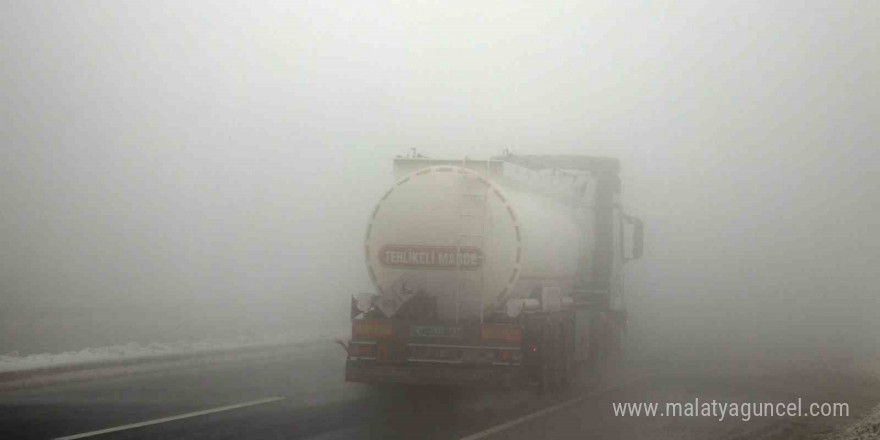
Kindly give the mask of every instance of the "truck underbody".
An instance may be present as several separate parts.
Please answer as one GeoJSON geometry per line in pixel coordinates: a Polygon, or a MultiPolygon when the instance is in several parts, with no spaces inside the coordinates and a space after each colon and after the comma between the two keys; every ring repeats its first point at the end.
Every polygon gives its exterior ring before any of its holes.
{"type": "Polygon", "coordinates": [[[625,321],[611,316],[613,312],[583,305],[580,315],[581,323],[589,326],[585,333],[586,355],[578,358],[575,308],[553,312],[538,312],[525,314],[517,319],[500,316],[494,321],[467,323],[370,318],[353,320],[352,339],[347,345],[346,380],[351,382],[408,384],[500,388],[534,386],[544,389],[558,389],[574,379],[596,373],[601,365],[615,355],[624,329],[625,321]]]}

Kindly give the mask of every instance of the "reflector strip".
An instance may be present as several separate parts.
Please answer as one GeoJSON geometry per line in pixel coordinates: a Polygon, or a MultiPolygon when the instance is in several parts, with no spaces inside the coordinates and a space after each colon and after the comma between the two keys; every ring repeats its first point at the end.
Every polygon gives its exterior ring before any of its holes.
{"type": "Polygon", "coordinates": [[[417,344],[411,343],[405,345],[410,346],[438,347],[450,348],[473,349],[503,350],[509,350],[516,351],[520,349],[516,347],[494,346],[463,345],[434,344],[417,344]]]}

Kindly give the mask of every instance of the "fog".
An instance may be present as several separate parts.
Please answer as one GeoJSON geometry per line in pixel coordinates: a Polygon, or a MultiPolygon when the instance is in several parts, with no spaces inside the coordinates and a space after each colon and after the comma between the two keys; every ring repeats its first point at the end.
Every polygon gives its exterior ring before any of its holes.
{"type": "Polygon", "coordinates": [[[869,2],[743,2],[709,6],[700,2],[384,2],[17,2],[1,6],[3,113],[0,140],[0,353],[58,351],[113,344],[285,333],[318,335],[346,328],[349,295],[372,289],[360,253],[367,216],[392,180],[391,159],[413,148],[433,158],[485,158],[502,153],[609,155],[622,160],[625,206],[646,221],[646,256],[628,265],[628,297],[633,345],[646,352],[694,356],[741,352],[780,356],[829,353],[841,357],[875,348],[880,334],[880,240],[878,92],[880,5],[869,2]]]}

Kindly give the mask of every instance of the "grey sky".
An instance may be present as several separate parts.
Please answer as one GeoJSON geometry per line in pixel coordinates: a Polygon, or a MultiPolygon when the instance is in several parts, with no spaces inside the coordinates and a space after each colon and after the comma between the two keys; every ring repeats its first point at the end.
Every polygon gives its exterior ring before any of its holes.
{"type": "MultiPolygon", "coordinates": [[[[799,322],[806,315],[819,322],[867,325],[872,315],[863,310],[878,305],[878,160],[880,6],[875,2],[356,2],[79,2],[11,1],[1,6],[3,115],[0,130],[0,296],[6,316],[37,309],[111,307],[138,316],[138,310],[236,311],[262,304],[244,321],[265,319],[266,309],[289,318],[344,315],[348,294],[369,288],[359,251],[366,215],[390,178],[390,158],[413,147],[435,157],[489,157],[506,148],[521,153],[577,153],[618,156],[624,163],[627,204],[648,223],[648,253],[636,272],[635,310],[673,303],[676,310],[716,317],[738,307],[750,311],[730,322],[799,322]]],[[[27,323],[5,316],[3,322],[24,340],[34,337],[27,323]]]]}

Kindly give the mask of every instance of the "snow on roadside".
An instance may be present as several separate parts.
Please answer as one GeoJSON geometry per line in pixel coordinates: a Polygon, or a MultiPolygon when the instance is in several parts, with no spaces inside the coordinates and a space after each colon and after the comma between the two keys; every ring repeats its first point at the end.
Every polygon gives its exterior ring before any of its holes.
{"type": "Polygon", "coordinates": [[[334,335],[330,333],[303,335],[301,332],[257,337],[193,341],[180,341],[165,343],[156,342],[145,344],[134,342],[122,345],[88,348],[76,351],[70,351],[59,353],[45,353],[20,356],[15,352],[0,355],[0,373],[4,372],[23,371],[55,367],[77,365],[120,360],[146,359],[171,355],[194,354],[206,353],[226,350],[299,343],[330,339],[334,335]]]}
{"type": "MultiPolygon", "coordinates": [[[[842,426],[826,436],[822,437],[823,440],[880,440],[880,403],[871,409],[865,416],[850,424],[842,426]]],[[[869,380],[880,381],[880,355],[875,354],[866,356],[853,362],[852,369],[860,374],[869,380]]]]}
{"type": "Polygon", "coordinates": [[[859,440],[880,439],[880,405],[876,405],[867,416],[824,437],[824,440],[859,440]]]}

